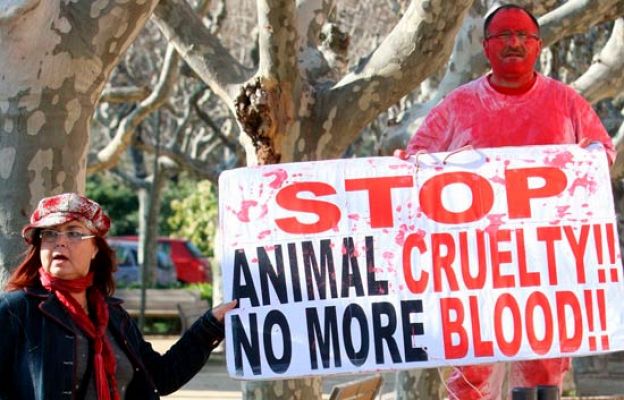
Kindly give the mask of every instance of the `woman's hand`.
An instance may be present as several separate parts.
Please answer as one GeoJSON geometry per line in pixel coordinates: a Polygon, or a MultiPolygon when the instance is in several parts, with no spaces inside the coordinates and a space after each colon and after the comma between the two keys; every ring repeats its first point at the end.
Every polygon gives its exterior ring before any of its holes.
{"type": "Polygon", "coordinates": [[[229,311],[235,308],[237,304],[237,300],[236,299],[226,303],[218,305],[211,310],[212,314],[219,322],[223,322],[225,314],[229,311]]]}

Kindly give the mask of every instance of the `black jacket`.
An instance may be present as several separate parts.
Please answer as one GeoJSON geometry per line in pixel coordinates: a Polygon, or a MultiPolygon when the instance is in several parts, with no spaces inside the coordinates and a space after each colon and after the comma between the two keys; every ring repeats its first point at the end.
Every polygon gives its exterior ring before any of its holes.
{"type": "MultiPolygon", "coordinates": [[[[75,372],[77,345],[75,328],[68,313],[56,297],[43,289],[28,289],[0,294],[0,399],[39,400],[75,399],[79,379],[75,372]]],[[[158,399],[161,394],[165,395],[175,391],[192,378],[204,365],[213,349],[223,338],[223,326],[208,312],[196,322],[163,356],[153,350],[151,344],[145,341],[137,326],[121,305],[121,300],[109,297],[107,301],[109,309],[109,329],[127,356],[135,369],[133,378],[127,389],[126,399],[158,399]]]]}

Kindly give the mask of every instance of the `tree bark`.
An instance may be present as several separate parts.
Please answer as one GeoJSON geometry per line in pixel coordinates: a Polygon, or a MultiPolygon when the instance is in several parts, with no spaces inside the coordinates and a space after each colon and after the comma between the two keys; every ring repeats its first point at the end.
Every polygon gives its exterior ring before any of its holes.
{"type": "Polygon", "coordinates": [[[84,192],[86,159],[90,121],[98,98],[121,54],[129,45],[146,22],[158,0],[128,1],[119,0],[105,2],[100,9],[91,2],[16,0],[11,2],[12,7],[0,7],[0,269],[7,270],[15,266],[24,248],[19,232],[41,197],[64,192],[84,192]]]}
{"type": "Polygon", "coordinates": [[[248,400],[261,400],[270,399],[274,400],[281,399],[303,400],[307,399],[312,400],[320,399],[322,391],[321,382],[320,378],[304,378],[302,379],[279,380],[270,382],[256,381],[247,381],[242,384],[243,399],[248,400]]]}
{"type": "Polygon", "coordinates": [[[595,103],[600,100],[620,94],[624,89],[624,18],[620,18],[615,21],[611,35],[605,46],[597,56],[588,70],[571,85],[591,103],[595,103]]]}

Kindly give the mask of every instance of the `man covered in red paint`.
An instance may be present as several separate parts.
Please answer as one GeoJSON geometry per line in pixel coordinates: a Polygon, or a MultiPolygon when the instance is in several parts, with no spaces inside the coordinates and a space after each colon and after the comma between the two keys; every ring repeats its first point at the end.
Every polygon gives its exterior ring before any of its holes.
{"type": "MultiPolygon", "coordinates": [[[[536,72],[534,66],[541,50],[538,21],[526,9],[513,5],[507,5],[498,8],[489,14],[484,23],[483,50],[491,65],[491,73],[456,89],[432,110],[408,144],[406,150],[399,150],[394,154],[404,159],[421,150],[432,152],[453,151],[467,145],[475,147],[491,147],[577,143],[584,147],[593,142],[601,142],[611,164],[615,157],[614,146],[599,118],[588,103],[570,87],[536,72]]],[[[449,398],[462,400],[479,399],[499,399],[506,366],[500,363],[458,367],[448,379],[449,398]]],[[[509,387],[528,387],[540,385],[560,385],[570,364],[569,358],[511,362],[509,387]]]]}

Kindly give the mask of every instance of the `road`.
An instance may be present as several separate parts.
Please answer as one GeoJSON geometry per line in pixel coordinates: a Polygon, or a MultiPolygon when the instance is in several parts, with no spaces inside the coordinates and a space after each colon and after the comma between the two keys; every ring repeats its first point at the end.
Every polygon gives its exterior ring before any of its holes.
{"type": "MultiPolygon", "coordinates": [[[[241,382],[230,378],[227,372],[225,364],[225,358],[223,353],[217,353],[212,355],[210,359],[201,371],[190,381],[178,391],[170,395],[161,397],[165,399],[188,400],[204,399],[235,400],[242,399],[241,386],[241,382]]],[[[328,399],[334,385],[352,381],[370,376],[370,375],[346,375],[323,377],[323,399],[328,399]]],[[[151,342],[154,348],[161,353],[166,351],[175,341],[178,337],[147,337],[146,339],[151,342]]],[[[384,385],[379,399],[387,400],[394,399],[393,393],[394,385],[394,373],[387,373],[383,375],[384,379],[384,385]]]]}

